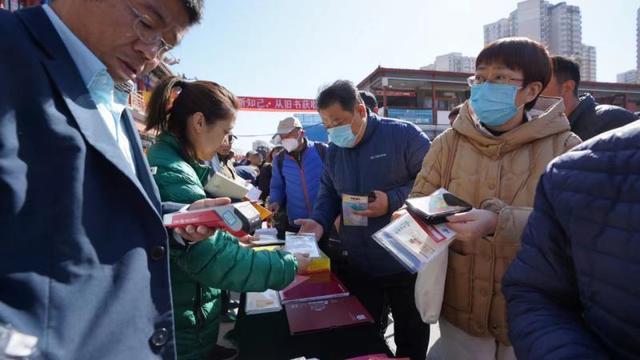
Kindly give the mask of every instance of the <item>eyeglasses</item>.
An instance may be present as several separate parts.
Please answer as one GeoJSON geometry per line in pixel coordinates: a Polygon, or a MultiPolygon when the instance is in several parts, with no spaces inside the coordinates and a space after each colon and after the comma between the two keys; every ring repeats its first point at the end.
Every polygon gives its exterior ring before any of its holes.
{"type": "Polygon", "coordinates": [[[147,15],[143,14],[139,11],[129,2],[127,3],[133,13],[137,17],[133,24],[133,30],[140,40],[146,44],[153,45],[157,48],[156,53],[156,58],[160,58],[164,54],[171,50],[173,46],[167,43],[162,37],[162,35],[155,30],[151,20],[147,15]]]}
{"type": "Polygon", "coordinates": [[[482,83],[486,82],[494,84],[507,84],[518,81],[522,81],[525,79],[512,78],[502,75],[498,75],[492,79],[486,79],[479,75],[473,75],[466,79],[469,86],[478,85],[482,84],[482,83]]]}
{"type": "Polygon", "coordinates": [[[324,127],[328,129],[340,126],[346,125],[350,125],[350,123],[346,121],[342,120],[343,121],[324,121],[323,119],[322,123],[324,127]]]}

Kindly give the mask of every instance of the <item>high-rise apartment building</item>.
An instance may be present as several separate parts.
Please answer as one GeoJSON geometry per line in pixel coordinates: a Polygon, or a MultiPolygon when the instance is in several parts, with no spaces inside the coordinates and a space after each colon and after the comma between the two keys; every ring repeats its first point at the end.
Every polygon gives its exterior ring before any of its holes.
{"type": "Polygon", "coordinates": [[[596,48],[592,46],[585,45],[583,44],[582,48],[582,52],[578,60],[580,64],[581,80],[586,81],[596,81],[596,48]]]}
{"type": "Polygon", "coordinates": [[[617,82],[620,83],[637,83],[638,81],[638,74],[637,70],[630,70],[623,73],[617,74],[617,82]]]}
{"type": "Polygon", "coordinates": [[[563,2],[553,5],[543,0],[526,0],[518,3],[516,10],[511,13],[508,18],[504,18],[484,26],[484,39],[486,44],[504,37],[519,36],[527,37],[540,42],[546,46],[552,54],[561,55],[574,58],[581,64],[585,64],[581,70],[584,79],[595,81],[596,65],[596,48],[582,44],[582,25],[580,8],[563,2]]]}
{"type": "Polygon", "coordinates": [[[582,45],[581,16],[579,7],[568,5],[563,2],[549,8],[550,29],[555,30],[550,32],[550,37],[548,45],[550,53],[561,54],[567,56],[579,56],[582,50],[582,45]]]}
{"type": "Polygon", "coordinates": [[[456,52],[437,56],[435,62],[427,66],[420,68],[426,70],[447,71],[454,72],[458,72],[471,73],[475,72],[475,57],[470,57],[464,56],[460,53],[456,52]]]}

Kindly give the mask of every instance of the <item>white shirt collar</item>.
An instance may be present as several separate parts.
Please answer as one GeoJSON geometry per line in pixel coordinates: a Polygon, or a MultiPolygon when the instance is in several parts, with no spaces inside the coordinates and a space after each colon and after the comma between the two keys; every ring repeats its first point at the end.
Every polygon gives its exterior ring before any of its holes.
{"type": "Polygon", "coordinates": [[[79,71],[81,76],[93,99],[97,103],[103,103],[109,105],[113,104],[117,105],[117,111],[121,113],[128,101],[128,94],[114,89],[115,83],[107,71],[105,66],[91,51],[64,23],[53,10],[50,6],[45,4],[43,8],[64,43],[79,71]]]}
{"type": "Polygon", "coordinates": [[[64,23],[53,10],[50,6],[45,4],[43,8],[66,47],[70,54],[79,71],[84,82],[87,87],[97,73],[106,68],[105,66],[91,51],[64,23]]]}

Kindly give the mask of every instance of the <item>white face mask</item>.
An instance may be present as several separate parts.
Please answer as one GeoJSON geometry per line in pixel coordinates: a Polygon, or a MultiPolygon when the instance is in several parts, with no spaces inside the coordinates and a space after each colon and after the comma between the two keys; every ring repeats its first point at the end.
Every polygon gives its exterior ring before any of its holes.
{"type": "Polygon", "coordinates": [[[281,141],[282,145],[287,152],[291,152],[298,148],[299,144],[298,139],[292,139],[288,138],[290,139],[284,139],[281,141]]]}

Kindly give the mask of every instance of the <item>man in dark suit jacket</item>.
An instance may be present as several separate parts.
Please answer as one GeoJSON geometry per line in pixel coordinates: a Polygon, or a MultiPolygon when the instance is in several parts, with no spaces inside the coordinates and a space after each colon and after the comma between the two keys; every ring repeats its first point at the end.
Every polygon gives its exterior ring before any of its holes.
{"type": "MultiPolygon", "coordinates": [[[[175,358],[167,246],[168,234],[162,223],[161,215],[171,205],[161,203],[130,114],[125,110],[126,96],[113,88],[115,84],[131,80],[156,66],[164,52],[179,41],[189,27],[201,17],[203,0],[57,0],[50,6],[31,8],[14,13],[0,12],[0,151],[0,324],[37,339],[36,346],[18,335],[14,338],[26,353],[37,350],[45,359],[124,359],[175,358]]],[[[185,240],[198,241],[211,235],[214,229],[190,227],[177,231],[185,240]]],[[[195,208],[213,204],[209,202],[192,204],[195,208]]],[[[8,349],[0,349],[0,358],[5,358],[8,349]]]]}

